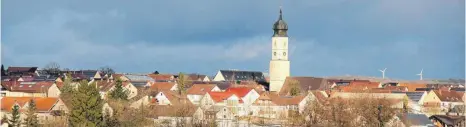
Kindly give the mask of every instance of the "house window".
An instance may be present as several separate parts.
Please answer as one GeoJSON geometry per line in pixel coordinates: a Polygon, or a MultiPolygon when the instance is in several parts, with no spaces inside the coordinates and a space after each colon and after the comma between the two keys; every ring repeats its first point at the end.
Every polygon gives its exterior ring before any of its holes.
{"type": "Polygon", "coordinates": [[[274,56],[276,56],[276,54],[278,53],[274,52],[274,56]]]}
{"type": "Polygon", "coordinates": [[[224,115],[224,118],[226,118],[226,115],[224,115]]]}
{"type": "Polygon", "coordinates": [[[226,111],[226,109],[223,110],[226,111]]]}

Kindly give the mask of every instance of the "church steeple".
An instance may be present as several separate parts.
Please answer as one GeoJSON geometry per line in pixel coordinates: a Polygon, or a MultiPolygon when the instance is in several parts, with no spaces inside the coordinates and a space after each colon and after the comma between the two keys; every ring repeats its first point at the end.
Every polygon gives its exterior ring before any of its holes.
{"type": "Polygon", "coordinates": [[[278,20],[274,23],[273,27],[274,33],[273,37],[287,37],[287,32],[288,28],[287,23],[283,20],[283,16],[281,7],[280,6],[280,11],[278,12],[280,12],[278,20]]]}

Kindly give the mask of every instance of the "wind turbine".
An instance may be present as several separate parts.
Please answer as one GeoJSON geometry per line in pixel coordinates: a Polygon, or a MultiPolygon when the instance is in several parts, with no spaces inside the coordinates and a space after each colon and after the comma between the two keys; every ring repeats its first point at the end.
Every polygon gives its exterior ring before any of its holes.
{"type": "Polygon", "coordinates": [[[418,74],[416,74],[420,76],[420,80],[423,80],[423,69],[420,70],[422,71],[418,74]]]}
{"type": "Polygon", "coordinates": [[[382,72],[382,77],[384,80],[385,76],[385,72],[387,68],[386,68],[382,70],[380,70],[378,71],[382,72]]]}

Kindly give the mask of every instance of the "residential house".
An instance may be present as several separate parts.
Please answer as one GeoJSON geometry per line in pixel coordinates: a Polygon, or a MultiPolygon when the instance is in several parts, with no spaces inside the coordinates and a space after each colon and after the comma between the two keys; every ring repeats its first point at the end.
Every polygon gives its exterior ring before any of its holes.
{"type": "Polygon", "coordinates": [[[193,81],[200,81],[209,82],[210,80],[208,76],[207,75],[195,74],[188,74],[187,77],[188,80],[193,81]]]}
{"type": "Polygon", "coordinates": [[[462,127],[466,126],[464,116],[445,115],[444,115],[433,115],[429,117],[430,121],[431,119],[437,127],[462,127]]]}
{"type": "Polygon", "coordinates": [[[8,67],[7,71],[7,75],[10,76],[18,77],[23,76],[35,76],[36,74],[37,68],[39,67],[8,67]]]}
{"type": "Polygon", "coordinates": [[[420,113],[422,112],[422,107],[424,104],[424,99],[427,95],[427,93],[426,91],[418,92],[401,92],[397,91],[399,92],[391,92],[394,93],[402,93],[406,94],[409,100],[408,102],[408,106],[413,112],[420,113]]]}
{"type": "MultiPolygon", "coordinates": [[[[7,114],[7,117],[11,117],[11,113],[12,107],[17,104],[20,108],[21,115],[21,119],[26,117],[25,111],[26,112],[29,105],[29,101],[32,99],[35,101],[39,123],[42,124],[48,121],[51,121],[59,119],[64,119],[65,113],[67,113],[68,109],[65,105],[62,100],[58,98],[46,97],[5,97],[1,98],[1,113],[3,114],[7,114]]],[[[0,117],[4,117],[2,116],[4,115],[0,116],[0,117]]]]}
{"type": "Polygon", "coordinates": [[[209,125],[209,123],[213,121],[216,122],[217,126],[226,127],[233,126],[235,121],[234,122],[235,118],[234,116],[227,107],[223,106],[212,106],[205,109],[201,107],[198,107],[194,114],[193,119],[197,124],[205,125],[209,125]]]}
{"type": "Polygon", "coordinates": [[[123,81],[140,82],[154,82],[156,81],[152,78],[146,75],[141,75],[131,74],[127,74],[122,76],[119,78],[123,81]]]}
{"type": "Polygon", "coordinates": [[[173,91],[160,91],[154,96],[156,97],[150,97],[149,99],[154,103],[157,105],[172,105],[176,106],[185,105],[192,105],[192,104],[187,97],[187,95],[185,94],[181,94],[181,95],[173,91]]]}
{"type": "Polygon", "coordinates": [[[161,105],[151,105],[149,109],[150,109],[149,118],[152,118],[157,125],[174,127],[177,126],[185,126],[194,124],[192,122],[193,116],[197,108],[191,105],[185,106],[162,105],[161,105]]]}
{"type": "Polygon", "coordinates": [[[385,99],[391,102],[393,108],[395,108],[402,109],[404,106],[404,102],[402,101],[406,98],[408,98],[406,94],[400,93],[357,93],[339,92],[334,92],[336,93],[332,93],[330,97],[333,98],[352,99],[375,98],[373,99],[385,99]]]}
{"type": "Polygon", "coordinates": [[[213,80],[214,81],[265,81],[265,78],[262,72],[252,71],[248,71],[230,70],[219,70],[215,76],[213,80]]]}
{"type": "Polygon", "coordinates": [[[285,80],[285,82],[279,93],[279,95],[286,96],[286,95],[290,95],[289,91],[290,91],[292,87],[290,83],[291,80],[295,80],[299,82],[299,88],[301,91],[301,93],[305,93],[309,91],[320,90],[325,90],[330,89],[331,85],[328,84],[327,80],[323,78],[313,77],[287,77],[285,80]]]}
{"type": "MultiPolygon", "coordinates": [[[[97,84],[95,85],[99,88],[99,92],[100,94],[103,99],[106,99],[109,93],[115,88],[116,82],[117,81],[105,80],[100,80],[92,82],[97,84]]],[[[134,97],[138,94],[138,90],[137,90],[136,86],[135,86],[130,82],[122,82],[122,85],[124,89],[128,91],[128,99],[130,99],[134,97]]]]}
{"type": "Polygon", "coordinates": [[[154,80],[156,82],[174,82],[175,80],[175,79],[174,75],[170,74],[149,74],[146,76],[148,76],[154,80]]]}
{"type": "Polygon", "coordinates": [[[201,100],[199,106],[202,107],[219,106],[226,106],[234,115],[235,116],[244,115],[245,113],[243,106],[243,100],[232,92],[207,92],[201,100]]]}
{"type": "Polygon", "coordinates": [[[415,92],[417,88],[426,88],[426,84],[411,83],[399,83],[398,87],[399,86],[402,86],[407,87],[409,93],[410,92],[415,92]]]}
{"type": "Polygon", "coordinates": [[[1,92],[2,96],[13,97],[59,97],[60,93],[61,93],[57,86],[54,82],[27,82],[7,81],[2,81],[1,83],[2,87],[2,91],[1,92]]]}
{"type": "Polygon", "coordinates": [[[464,92],[453,91],[437,90],[433,90],[434,92],[440,100],[441,102],[440,106],[441,106],[442,111],[446,112],[448,109],[452,109],[454,106],[459,105],[464,105],[464,99],[463,101],[464,92]]]}
{"type": "Polygon", "coordinates": [[[222,91],[214,84],[195,84],[187,90],[187,94],[188,98],[193,104],[198,105],[203,96],[208,92],[213,91],[218,92],[222,91]]]}

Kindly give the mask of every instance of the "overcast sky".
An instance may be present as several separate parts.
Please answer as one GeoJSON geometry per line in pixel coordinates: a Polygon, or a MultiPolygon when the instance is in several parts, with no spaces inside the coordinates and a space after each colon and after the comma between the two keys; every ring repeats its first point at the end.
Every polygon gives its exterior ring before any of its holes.
{"type": "Polygon", "coordinates": [[[465,38],[464,27],[465,15],[464,0],[251,0],[167,0],[163,1],[151,0],[3,0],[1,6],[1,52],[2,63],[6,66],[35,66],[42,67],[50,62],[57,62],[63,67],[75,69],[95,69],[107,65],[119,72],[152,72],[156,70],[163,73],[189,72],[213,75],[220,69],[232,69],[262,71],[268,72],[271,48],[272,24],[277,20],[280,3],[283,7],[284,19],[289,24],[291,76],[321,76],[352,75],[381,76],[379,69],[387,68],[386,76],[391,78],[418,79],[417,73],[424,68],[424,78],[463,78],[465,69],[465,38]]]}

